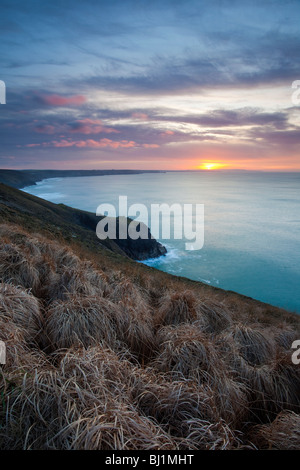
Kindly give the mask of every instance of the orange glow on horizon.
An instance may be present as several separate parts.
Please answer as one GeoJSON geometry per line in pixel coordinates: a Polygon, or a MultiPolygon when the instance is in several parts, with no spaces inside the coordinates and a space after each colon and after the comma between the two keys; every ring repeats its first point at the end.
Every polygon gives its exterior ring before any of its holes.
{"type": "Polygon", "coordinates": [[[221,164],[217,162],[205,162],[203,163],[197,167],[197,169],[208,170],[215,170],[219,169],[224,168],[225,164],[221,164]]]}

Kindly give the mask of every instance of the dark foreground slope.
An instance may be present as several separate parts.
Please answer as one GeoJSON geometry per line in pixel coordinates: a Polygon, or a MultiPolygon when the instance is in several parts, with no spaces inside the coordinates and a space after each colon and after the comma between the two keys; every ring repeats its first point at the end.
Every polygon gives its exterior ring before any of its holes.
{"type": "Polygon", "coordinates": [[[295,339],[300,339],[299,316],[245,297],[154,270],[104,247],[84,242],[83,232],[76,232],[77,237],[68,236],[65,225],[59,231],[46,211],[25,217],[21,197],[12,206],[1,202],[5,219],[0,224],[0,340],[6,343],[6,364],[0,367],[0,449],[169,449],[296,449],[300,447],[300,382],[299,365],[293,365],[291,345],[295,339]]]}

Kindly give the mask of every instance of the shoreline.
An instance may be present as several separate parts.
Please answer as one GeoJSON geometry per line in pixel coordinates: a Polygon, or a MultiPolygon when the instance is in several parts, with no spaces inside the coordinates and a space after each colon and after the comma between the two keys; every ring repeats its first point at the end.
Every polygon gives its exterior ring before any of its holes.
{"type": "Polygon", "coordinates": [[[70,177],[100,176],[113,175],[136,175],[148,173],[167,173],[163,170],[129,170],[83,170],[12,170],[0,169],[0,183],[2,183],[17,189],[22,189],[29,186],[33,186],[46,179],[70,177]]]}
{"type": "Polygon", "coordinates": [[[219,170],[198,170],[143,170],[125,169],[117,170],[113,169],[107,170],[38,170],[24,170],[4,169],[0,169],[0,183],[2,183],[17,189],[22,189],[29,186],[33,186],[37,183],[47,179],[70,177],[99,176],[114,175],[136,175],[148,173],[178,173],[182,172],[191,173],[222,173],[226,174],[231,173],[235,174],[256,173],[260,173],[264,174],[269,173],[275,174],[300,173],[300,171],[290,171],[242,170],[237,169],[219,170]]]}

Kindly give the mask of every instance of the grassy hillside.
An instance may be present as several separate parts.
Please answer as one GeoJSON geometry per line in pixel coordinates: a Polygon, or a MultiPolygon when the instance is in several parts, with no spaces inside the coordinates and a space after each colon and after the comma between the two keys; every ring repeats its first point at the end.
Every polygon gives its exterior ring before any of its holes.
{"type": "Polygon", "coordinates": [[[300,448],[300,368],[291,362],[291,343],[300,338],[300,317],[285,311],[236,294],[154,270],[86,238],[89,231],[66,219],[56,224],[61,206],[53,216],[54,208],[36,198],[23,198],[4,188],[2,192],[0,235],[0,340],[5,341],[7,349],[7,363],[1,367],[0,448],[6,449],[290,449],[300,448]],[[38,204],[45,204],[43,211],[38,204]]]}

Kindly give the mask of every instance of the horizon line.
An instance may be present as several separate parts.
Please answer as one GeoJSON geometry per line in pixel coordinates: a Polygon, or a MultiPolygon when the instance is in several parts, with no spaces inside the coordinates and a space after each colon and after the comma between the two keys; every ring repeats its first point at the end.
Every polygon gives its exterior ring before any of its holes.
{"type": "Polygon", "coordinates": [[[248,169],[234,168],[198,169],[152,169],[130,168],[118,168],[120,169],[112,168],[83,168],[77,169],[73,168],[69,169],[54,168],[0,168],[0,171],[64,171],[129,171],[152,172],[206,172],[210,173],[217,172],[228,172],[232,171],[239,172],[265,172],[284,173],[291,172],[295,173],[300,172],[300,169],[248,169]]]}

